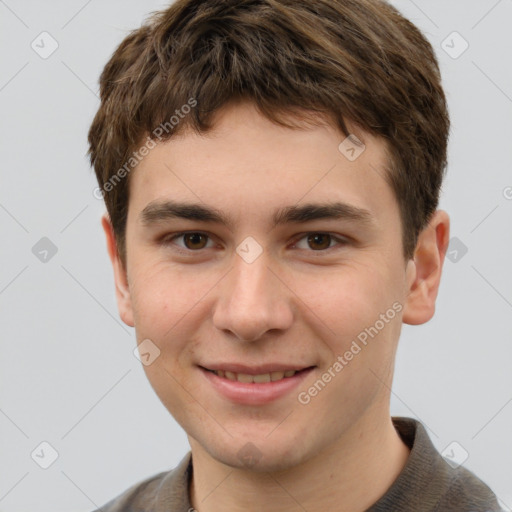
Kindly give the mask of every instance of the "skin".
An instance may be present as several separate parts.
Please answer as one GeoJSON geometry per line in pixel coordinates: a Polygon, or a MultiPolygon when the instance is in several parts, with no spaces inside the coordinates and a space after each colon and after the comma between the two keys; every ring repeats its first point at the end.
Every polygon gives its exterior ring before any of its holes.
{"type": "Polygon", "coordinates": [[[108,216],[102,220],[115,277],[117,301],[122,321],[136,329],[137,343],[149,338],[161,351],[159,358],[143,369],[160,400],[187,433],[193,456],[193,477],[189,491],[193,508],[200,512],[225,511],[364,511],[384,495],[405,465],[409,452],[392,425],[389,406],[395,355],[402,323],[421,324],[432,318],[449,236],[449,216],[439,209],[419,237],[414,259],[404,260],[398,202],[383,177],[386,147],[383,141],[352,127],[354,133],[367,144],[364,152],[352,163],[337,149],[345,136],[318,117],[318,125],[292,129],[273,124],[248,103],[237,103],[217,111],[212,132],[200,135],[187,131],[153,148],[132,174],[126,235],[127,265],[121,264],[108,216]],[[317,367],[295,391],[265,405],[234,404],[214,390],[196,365],[223,361],[243,362],[249,365],[274,361],[317,367]],[[371,223],[364,224],[345,219],[324,219],[271,227],[272,212],[279,207],[340,200],[371,212],[371,223]],[[232,226],[173,218],[148,227],[141,220],[141,211],[154,200],[190,201],[217,208],[232,219],[232,226]],[[307,405],[299,403],[297,395],[318,380],[366,327],[372,326],[397,301],[403,308],[307,405]],[[238,245],[251,235],[264,251],[250,264],[235,252],[238,245]],[[252,466],[239,457],[239,450],[250,441],[258,449],[259,460],[252,466]],[[346,238],[346,242],[308,242],[307,235],[320,232],[346,238]],[[182,238],[162,240],[181,231],[198,231],[211,237],[192,241],[182,238]]]}

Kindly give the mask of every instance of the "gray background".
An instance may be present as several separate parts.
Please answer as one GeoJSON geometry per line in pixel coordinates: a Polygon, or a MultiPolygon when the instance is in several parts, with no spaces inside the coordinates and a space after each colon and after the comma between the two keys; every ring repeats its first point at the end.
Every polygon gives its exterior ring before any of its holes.
{"type": "MultiPolygon", "coordinates": [[[[0,0],[0,53],[1,156],[0,221],[1,225],[0,308],[1,334],[0,383],[0,512],[92,510],[142,479],[175,466],[189,448],[186,436],[155,396],[134,353],[135,333],[120,321],[114,298],[113,277],[99,220],[105,206],[92,195],[96,184],[85,155],[87,130],[98,106],[97,85],[101,69],[129,29],[137,28],[149,12],[167,5],[163,1],[44,1],[0,0]],[[30,45],[46,30],[60,45],[53,54],[44,60],[30,45]],[[43,236],[49,238],[58,250],[43,263],[31,250],[43,236]],[[39,463],[49,462],[49,451],[38,446],[46,440],[60,455],[48,469],[42,469],[30,455],[39,447],[39,463]]],[[[393,3],[424,31],[438,53],[452,118],[448,174],[440,205],[450,213],[454,238],[446,261],[435,318],[426,325],[403,328],[392,398],[392,414],[418,418],[428,427],[432,440],[441,452],[455,440],[470,455],[464,463],[495,490],[507,511],[512,507],[512,321],[512,165],[511,144],[512,129],[511,0],[449,1],[400,0],[393,3]],[[469,48],[455,59],[464,44],[455,31],[467,41],[469,48]]]]}

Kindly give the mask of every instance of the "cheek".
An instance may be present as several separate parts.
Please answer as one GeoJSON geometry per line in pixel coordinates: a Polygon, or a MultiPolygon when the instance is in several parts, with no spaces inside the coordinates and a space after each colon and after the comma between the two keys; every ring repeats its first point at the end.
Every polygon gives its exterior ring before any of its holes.
{"type": "Polygon", "coordinates": [[[138,270],[132,279],[131,288],[131,296],[135,319],[136,328],[157,332],[161,338],[174,326],[180,323],[183,318],[193,310],[207,290],[209,280],[200,279],[187,269],[177,271],[168,264],[158,263],[151,264],[148,260],[135,266],[138,270]]]}
{"type": "MultiPolygon", "coordinates": [[[[133,276],[131,287],[132,301],[137,339],[139,343],[145,339],[149,339],[155,343],[160,351],[158,363],[168,369],[173,368],[173,374],[181,375],[180,380],[188,378],[185,371],[194,355],[201,333],[209,324],[207,320],[211,313],[211,305],[207,299],[209,293],[219,281],[219,276],[214,272],[200,272],[192,266],[186,267],[182,266],[179,271],[167,264],[157,263],[152,265],[146,260],[146,265],[139,264],[137,275],[133,276]]],[[[152,380],[162,378],[167,381],[169,377],[149,367],[145,367],[148,377],[152,380]]]]}
{"type": "Polygon", "coordinates": [[[360,330],[376,321],[379,315],[391,306],[393,293],[384,275],[378,269],[360,264],[354,265],[348,265],[320,274],[308,276],[302,276],[296,279],[298,294],[314,314],[339,336],[354,335],[360,330]]]}
{"type": "Polygon", "coordinates": [[[147,378],[156,394],[164,405],[179,422],[187,415],[188,407],[194,404],[193,396],[196,396],[193,379],[189,383],[190,373],[189,362],[194,344],[194,329],[197,325],[193,318],[201,312],[200,298],[206,293],[201,284],[202,280],[189,275],[185,272],[177,272],[168,266],[158,263],[151,265],[146,259],[145,266],[139,263],[137,275],[133,276],[131,289],[137,339],[139,343],[148,338],[158,347],[159,355],[151,364],[143,367],[147,378]]]}
{"type": "Polygon", "coordinates": [[[398,280],[385,266],[365,265],[359,262],[357,265],[345,266],[329,273],[329,279],[309,277],[303,280],[299,294],[306,298],[304,311],[319,328],[317,335],[323,339],[329,352],[325,361],[329,366],[335,362],[338,355],[344,357],[343,378],[338,380],[367,378],[368,368],[380,369],[392,360],[401,327],[401,296],[397,286],[398,280]],[[310,289],[309,297],[305,292],[310,289]]]}

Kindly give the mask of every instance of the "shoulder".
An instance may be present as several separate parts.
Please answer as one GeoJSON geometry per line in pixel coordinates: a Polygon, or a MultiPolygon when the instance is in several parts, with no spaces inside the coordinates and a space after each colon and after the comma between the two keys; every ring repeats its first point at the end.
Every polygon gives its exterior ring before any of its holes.
{"type": "Polygon", "coordinates": [[[496,496],[488,486],[473,473],[461,465],[456,465],[448,458],[443,457],[435,447],[422,423],[411,418],[393,418],[393,424],[404,442],[410,449],[409,459],[401,473],[386,495],[371,510],[377,512],[388,510],[389,505],[393,505],[393,510],[408,510],[436,512],[501,512],[496,496]]]}
{"type": "Polygon", "coordinates": [[[192,464],[191,451],[189,451],[174,469],[156,474],[135,484],[94,512],[160,512],[171,512],[190,509],[189,498],[189,487],[192,470],[192,464]]]}
{"type": "Polygon", "coordinates": [[[499,512],[502,510],[498,504],[496,496],[490,488],[472,472],[461,466],[456,469],[452,469],[451,474],[451,479],[446,492],[436,510],[444,510],[452,504],[456,504],[460,507],[463,506],[469,511],[499,512]]]}
{"type": "Polygon", "coordinates": [[[150,512],[154,507],[157,497],[159,489],[166,476],[169,477],[173,470],[159,473],[133,485],[116,497],[93,512],[126,512],[145,511],[150,512]]]}

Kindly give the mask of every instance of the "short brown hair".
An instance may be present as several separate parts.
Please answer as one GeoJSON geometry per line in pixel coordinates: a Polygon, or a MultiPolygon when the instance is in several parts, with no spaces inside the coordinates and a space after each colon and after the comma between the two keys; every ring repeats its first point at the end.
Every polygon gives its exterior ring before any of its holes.
{"type": "Polygon", "coordinates": [[[228,103],[239,99],[251,101],[268,119],[291,128],[290,117],[310,112],[327,116],[348,137],[347,121],[386,141],[388,163],[385,177],[395,194],[401,213],[404,256],[408,259],[413,256],[419,232],[426,226],[437,205],[446,164],[449,118],[437,61],[431,45],[416,27],[384,0],[178,0],[165,10],[153,14],[142,27],[130,33],[118,47],[105,67],[100,78],[101,104],[89,131],[89,154],[113,227],[121,260],[125,262],[125,234],[129,195],[129,182],[126,165],[142,142],[156,139],[155,128],[161,125],[168,127],[157,139],[165,140],[186,127],[202,132],[212,129],[212,114],[228,103]],[[187,115],[181,115],[178,124],[168,120],[192,100],[197,104],[187,115]]]}

